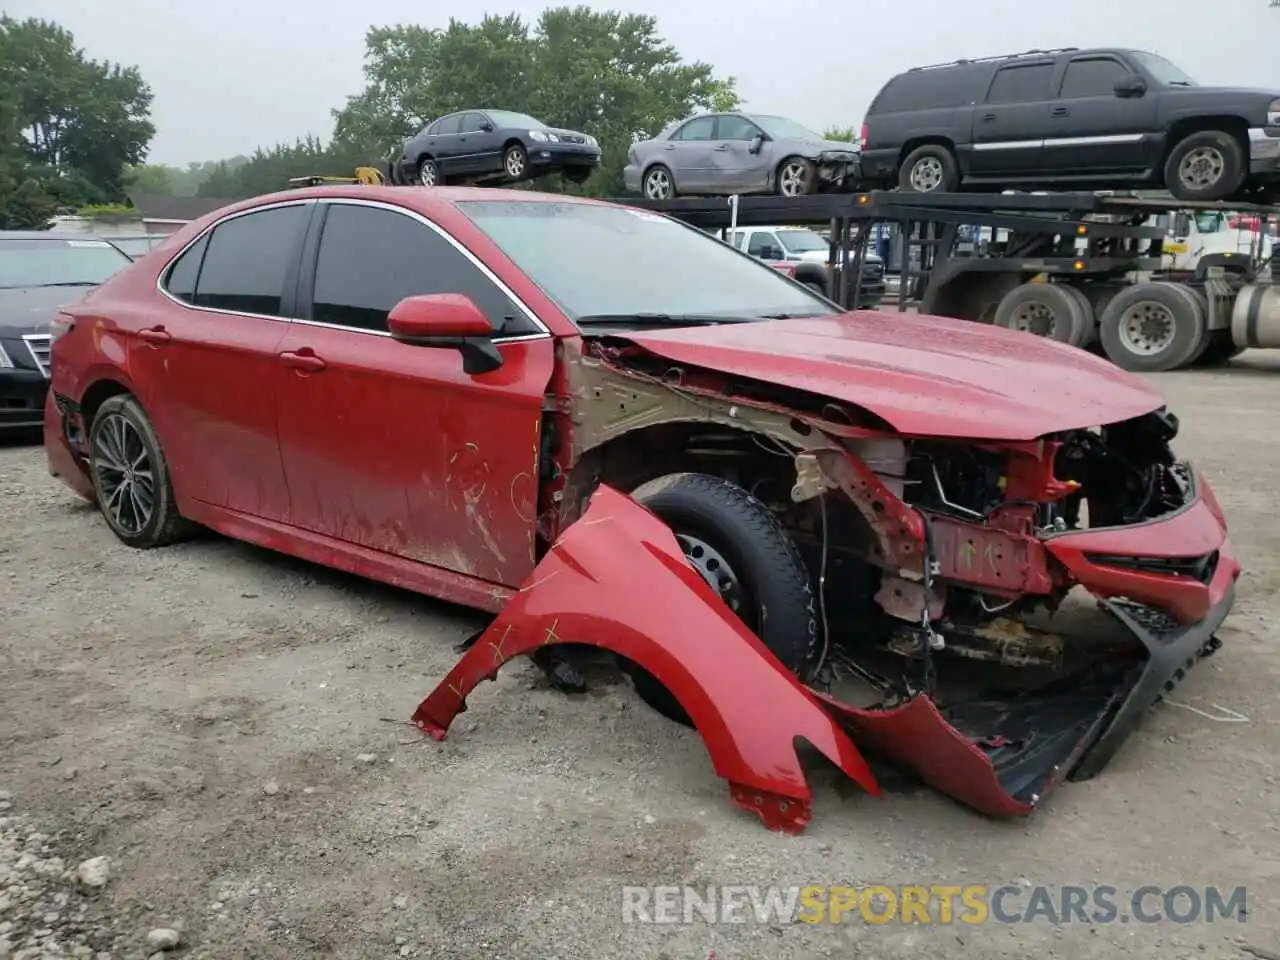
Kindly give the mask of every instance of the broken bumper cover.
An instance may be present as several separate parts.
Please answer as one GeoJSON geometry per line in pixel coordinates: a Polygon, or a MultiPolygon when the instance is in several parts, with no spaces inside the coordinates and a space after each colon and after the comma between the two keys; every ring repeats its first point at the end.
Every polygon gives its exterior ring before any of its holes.
{"type": "MultiPolygon", "coordinates": [[[[1152,706],[1198,658],[1217,649],[1214,633],[1231,608],[1239,566],[1228,556],[1220,510],[1206,487],[1189,509],[1163,522],[1173,529],[1215,527],[1220,558],[1211,583],[1203,586],[1212,606],[1195,623],[1179,624],[1154,608],[1120,598],[1098,602],[1136,641],[1078,673],[1026,694],[940,705],[922,694],[887,710],[860,708],[804,687],[749,631],[689,565],[669,529],[640,505],[606,486],[597,490],[583,516],[568,528],[513,599],[415,713],[412,721],[440,740],[474,688],[511,658],[552,643],[600,646],[629,659],[660,680],[678,700],[702,736],[717,774],[729,782],[734,803],[758,814],[769,828],[798,832],[809,822],[811,793],[795,752],[795,740],[804,738],[870,793],[881,792],[858,747],[908,768],[928,784],[983,813],[1003,817],[1027,814],[1063,779],[1085,779],[1102,769],[1152,706]]],[[[1062,543],[1063,548],[1096,548],[1110,533],[1098,530],[1088,544],[1062,543]]],[[[1159,522],[1145,526],[1138,539],[1149,538],[1159,522]]]]}
{"type": "Polygon", "coordinates": [[[879,787],[861,754],[820,703],[737,618],[687,562],[673,534],[660,520],[622,493],[601,486],[580,519],[566,530],[515,596],[436,689],[417,708],[412,722],[437,739],[442,739],[455,716],[466,709],[465,699],[482,679],[493,679],[504,662],[550,644],[579,644],[602,647],[629,659],[660,680],[690,717],[704,741],[716,773],[728,782],[734,803],[759,815],[768,827],[797,833],[809,822],[811,792],[796,752],[795,741],[803,738],[870,793],[879,795],[879,787]]]}

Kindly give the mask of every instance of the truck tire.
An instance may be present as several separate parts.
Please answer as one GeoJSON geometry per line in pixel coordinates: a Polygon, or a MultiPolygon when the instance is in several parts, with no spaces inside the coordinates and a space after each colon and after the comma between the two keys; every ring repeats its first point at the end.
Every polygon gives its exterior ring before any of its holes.
{"type": "Polygon", "coordinates": [[[912,193],[929,193],[952,192],[958,189],[960,182],[959,166],[954,154],[947,146],[939,144],[926,144],[910,152],[904,159],[899,170],[898,185],[902,191],[912,193]]]}
{"type": "Polygon", "coordinates": [[[1229,329],[1210,331],[1205,348],[1198,358],[1193,361],[1191,366],[1202,369],[1207,369],[1223,366],[1246,349],[1236,345],[1229,329]]]}
{"type": "Polygon", "coordinates": [[[1142,282],[1120,291],[1108,304],[1099,321],[1100,337],[1105,355],[1120,368],[1136,372],[1161,372],[1174,370],[1189,364],[1204,347],[1208,332],[1204,307],[1195,292],[1181,284],[1168,282],[1142,282]]]}
{"type": "Polygon", "coordinates": [[[1093,304],[1089,297],[1082,289],[1066,284],[1058,284],[1060,288],[1066,291],[1078,300],[1084,313],[1084,327],[1080,342],[1073,345],[1085,350],[1097,341],[1097,322],[1093,304]]]}
{"type": "Polygon", "coordinates": [[[1082,346],[1089,333],[1092,311],[1086,298],[1065,285],[1031,282],[1017,286],[1003,297],[995,310],[994,325],[1013,330],[1018,330],[1077,347],[1082,346]]]}
{"type": "MultiPolygon", "coordinates": [[[[818,629],[811,577],[794,542],[768,508],[743,488],[715,476],[698,473],[674,473],[651,480],[632,491],[631,497],[654,513],[673,530],[689,561],[787,670],[800,674],[817,651],[818,629]]],[[[622,664],[643,700],[668,717],[687,725],[691,721],[670,692],[655,677],[628,660],[622,664]]]]}
{"type": "Polygon", "coordinates": [[[1244,183],[1247,172],[1247,157],[1245,146],[1233,134],[1220,130],[1207,130],[1191,134],[1176,143],[1166,159],[1163,174],[1165,188],[1177,199],[1191,201],[1210,201],[1227,199],[1237,192],[1244,183]]]}

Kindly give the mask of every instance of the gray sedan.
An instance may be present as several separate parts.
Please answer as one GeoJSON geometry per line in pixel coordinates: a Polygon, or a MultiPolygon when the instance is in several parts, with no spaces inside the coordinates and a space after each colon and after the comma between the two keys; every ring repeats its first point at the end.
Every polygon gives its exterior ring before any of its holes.
{"type": "Polygon", "coordinates": [[[855,190],[858,173],[857,145],[849,142],[831,141],[793,121],[777,116],[735,112],[702,114],[670,125],[654,139],[637,142],[631,147],[623,180],[628,191],[653,199],[666,199],[681,194],[717,195],[775,193],[790,197],[837,189],[855,190]]]}

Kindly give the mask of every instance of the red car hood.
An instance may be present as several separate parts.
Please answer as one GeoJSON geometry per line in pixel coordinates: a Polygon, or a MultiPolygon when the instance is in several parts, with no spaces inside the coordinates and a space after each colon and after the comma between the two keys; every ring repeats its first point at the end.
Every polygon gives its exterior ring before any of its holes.
{"type": "Polygon", "coordinates": [[[866,311],[840,315],[631,333],[628,340],[674,363],[706,368],[802,390],[863,407],[881,417],[903,434],[1009,440],[1032,440],[1050,433],[1114,423],[1158,409],[1165,401],[1147,382],[1089,353],[1031,335],[949,318],[866,311]]]}

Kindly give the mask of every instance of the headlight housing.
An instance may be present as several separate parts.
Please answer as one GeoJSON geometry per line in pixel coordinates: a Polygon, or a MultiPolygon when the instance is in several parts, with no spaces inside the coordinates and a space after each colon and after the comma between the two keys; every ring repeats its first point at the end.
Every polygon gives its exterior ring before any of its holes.
{"type": "Polygon", "coordinates": [[[1280,98],[1272,101],[1269,107],[1267,126],[1272,127],[1280,126],[1280,98]]]}
{"type": "Polygon", "coordinates": [[[590,135],[584,135],[586,144],[592,147],[597,147],[599,146],[598,142],[596,138],[590,135]]]}
{"type": "Polygon", "coordinates": [[[531,130],[527,132],[530,139],[536,142],[545,142],[549,139],[545,132],[538,130],[531,130]]]}

